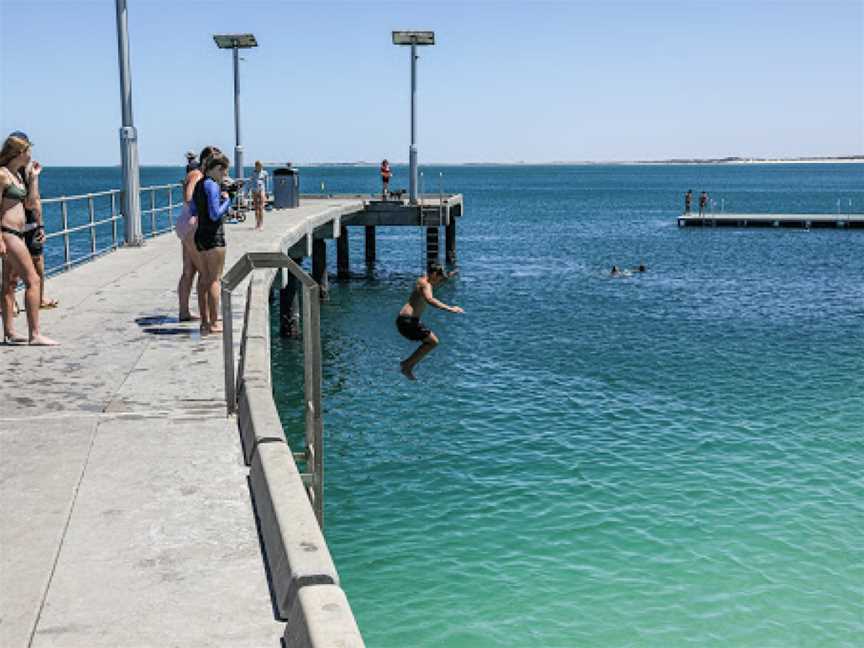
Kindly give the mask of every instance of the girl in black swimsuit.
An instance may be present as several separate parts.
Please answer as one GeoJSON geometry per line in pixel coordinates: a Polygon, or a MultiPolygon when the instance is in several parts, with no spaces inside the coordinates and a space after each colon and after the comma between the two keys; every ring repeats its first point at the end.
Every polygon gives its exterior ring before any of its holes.
{"type": "MultiPolygon", "coordinates": [[[[54,340],[42,335],[39,328],[40,289],[42,284],[24,240],[25,205],[28,201],[26,189],[19,183],[18,172],[30,162],[30,143],[22,138],[11,136],[6,139],[0,152],[0,226],[0,255],[10,266],[13,274],[21,277],[25,284],[25,298],[29,335],[29,344],[46,346],[58,344],[54,340]]],[[[11,299],[3,298],[2,303],[2,314],[4,333],[4,342],[8,344],[24,344],[28,340],[16,335],[13,329],[14,294],[11,299]]],[[[35,164],[32,173],[38,176],[42,168],[35,164]]]]}
{"type": "Polygon", "coordinates": [[[203,170],[204,178],[197,183],[193,192],[193,202],[195,206],[198,220],[194,238],[195,245],[201,256],[201,267],[198,283],[198,296],[202,335],[222,332],[218,321],[220,290],[219,283],[224,266],[225,254],[225,244],[223,220],[229,209],[231,203],[227,193],[220,192],[219,186],[226,174],[230,164],[226,156],[220,153],[208,159],[203,170]]]}

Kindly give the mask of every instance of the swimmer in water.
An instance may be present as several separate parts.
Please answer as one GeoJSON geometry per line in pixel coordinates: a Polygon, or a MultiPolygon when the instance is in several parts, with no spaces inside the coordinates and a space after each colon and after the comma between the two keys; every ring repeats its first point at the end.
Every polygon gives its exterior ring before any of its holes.
{"type": "Polygon", "coordinates": [[[402,307],[396,320],[397,329],[402,336],[409,340],[421,342],[420,346],[406,359],[400,362],[400,371],[410,380],[416,380],[413,371],[414,367],[430,352],[438,345],[438,337],[420,322],[420,318],[427,304],[443,310],[459,314],[465,312],[461,307],[448,305],[436,299],[433,294],[433,288],[455,275],[456,271],[447,274],[439,264],[432,264],[426,274],[418,278],[406,304],[402,307]]]}
{"type": "Polygon", "coordinates": [[[611,277],[619,277],[623,275],[617,265],[613,265],[610,274],[611,277]]]}

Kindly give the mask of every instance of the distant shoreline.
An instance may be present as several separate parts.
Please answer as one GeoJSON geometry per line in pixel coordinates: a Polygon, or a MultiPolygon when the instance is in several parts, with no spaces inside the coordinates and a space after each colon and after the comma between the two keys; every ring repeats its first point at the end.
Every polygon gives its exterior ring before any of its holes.
{"type": "MultiPolygon", "coordinates": [[[[530,167],[553,166],[607,166],[714,165],[805,164],[864,164],[864,155],[850,155],[848,156],[796,158],[743,158],[737,157],[652,160],[616,161],[565,161],[531,162],[518,161],[514,162],[422,162],[421,167],[443,166],[456,167],[530,167]]],[[[295,163],[295,167],[334,167],[355,168],[378,167],[379,163],[367,161],[345,162],[319,162],[311,161],[295,163]]],[[[51,165],[60,168],[120,168],[118,164],[111,165],[51,165]]],[[[143,164],[139,166],[150,168],[180,168],[183,164],[143,164]]],[[[408,166],[405,160],[391,163],[395,166],[408,166]]],[[[269,164],[265,166],[272,168],[279,165],[269,164]]]]}

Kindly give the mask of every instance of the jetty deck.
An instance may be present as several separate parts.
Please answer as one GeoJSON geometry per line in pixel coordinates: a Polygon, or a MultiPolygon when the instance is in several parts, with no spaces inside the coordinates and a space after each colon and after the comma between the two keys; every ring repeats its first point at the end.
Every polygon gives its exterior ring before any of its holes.
{"type": "Polygon", "coordinates": [[[768,227],[801,228],[864,228],[864,214],[830,214],[746,213],[716,212],[701,216],[697,213],[683,214],[678,217],[678,225],[682,227],[768,227]]]}
{"type": "MultiPolygon", "coordinates": [[[[0,496],[0,645],[5,647],[230,646],[277,646],[285,626],[274,616],[235,418],[226,416],[221,336],[200,337],[196,323],[177,323],[176,285],[180,270],[179,242],[172,234],[151,239],[141,248],[124,248],[48,280],[46,294],[60,299],[60,308],[42,312],[43,331],[63,343],[60,348],[0,347],[0,376],[4,388],[0,404],[0,496]]],[[[278,241],[293,241],[338,217],[352,214],[362,222],[363,200],[342,198],[303,201],[297,209],[267,211],[264,232],[253,231],[254,216],[241,224],[226,226],[227,248],[226,271],[244,252],[273,250],[278,241]]],[[[243,291],[238,291],[236,313],[243,314],[243,291]]],[[[239,340],[242,321],[234,318],[234,340],[239,340]]],[[[19,332],[27,331],[23,313],[16,321],[19,332]]]]}

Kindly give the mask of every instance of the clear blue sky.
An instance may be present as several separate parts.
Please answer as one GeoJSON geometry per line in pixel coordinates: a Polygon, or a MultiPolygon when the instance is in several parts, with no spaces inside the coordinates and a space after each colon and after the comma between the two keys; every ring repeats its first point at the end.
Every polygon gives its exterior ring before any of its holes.
{"type": "MultiPolygon", "coordinates": [[[[216,49],[212,33],[252,31],[261,46],[245,53],[241,69],[245,160],[341,161],[407,159],[409,132],[409,54],[389,43],[392,28],[435,29],[438,45],[420,51],[418,145],[422,162],[606,160],[660,159],[673,157],[838,155],[864,153],[864,4],[861,0],[664,2],[632,1],[579,2],[483,1],[442,2],[222,0],[128,0],[135,121],[143,164],[181,163],[183,151],[212,142],[233,150],[233,109],[230,52],[216,49]]],[[[119,164],[120,106],[114,0],[0,0],[0,132],[25,129],[36,142],[38,157],[47,164],[119,164]]]]}

